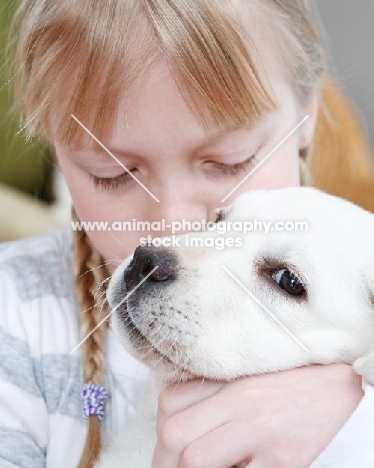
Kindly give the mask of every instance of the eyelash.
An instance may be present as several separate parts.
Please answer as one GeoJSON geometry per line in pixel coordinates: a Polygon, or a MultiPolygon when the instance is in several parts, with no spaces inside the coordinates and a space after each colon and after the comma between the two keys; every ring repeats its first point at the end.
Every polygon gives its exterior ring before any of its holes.
{"type": "MultiPolygon", "coordinates": [[[[127,184],[130,180],[130,175],[126,172],[114,178],[102,178],[89,174],[90,178],[96,187],[103,189],[103,190],[116,189],[127,184]]],[[[241,172],[246,172],[250,165],[255,161],[257,154],[255,153],[245,160],[239,163],[230,165],[222,163],[215,163],[215,167],[219,169],[224,175],[229,175],[233,176],[238,174],[241,172]]],[[[129,172],[132,172],[136,169],[133,169],[129,172]]]]}
{"type": "MultiPolygon", "coordinates": [[[[94,184],[95,187],[103,189],[103,190],[116,189],[127,184],[130,180],[130,175],[126,172],[114,178],[102,178],[89,174],[90,179],[91,179],[94,184]]],[[[130,170],[130,172],[134,171],[135,170],[130,170]]]]}
{"type": "Polygon", "coordinates": [[[215,163],[215,166],[219,168],[223,174],[233,175],[233,176],[238,174],[241,172],[246,172],[250,165],[252,165],[256,158],[257,154],[257,153],[253,154],[248,158],[240,163],[230,165],[221,163],[215,163]]]}

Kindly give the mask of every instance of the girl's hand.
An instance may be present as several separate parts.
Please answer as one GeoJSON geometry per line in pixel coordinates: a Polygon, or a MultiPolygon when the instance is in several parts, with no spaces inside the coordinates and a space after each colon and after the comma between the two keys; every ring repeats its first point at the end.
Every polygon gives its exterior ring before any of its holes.
{"type": "Polygon", "coordinates": [[[363,397],[360,377],[355,374],[351,366],[337,364],[328,366],[315,365],[272,374],[244,378],[230,383],[197,380],[169,386],[160,394],[157,424],[157,444],[151,468],[229,468],[235,465],[241,468],[307,468],[328,445],[348,419],[363,397]]]}

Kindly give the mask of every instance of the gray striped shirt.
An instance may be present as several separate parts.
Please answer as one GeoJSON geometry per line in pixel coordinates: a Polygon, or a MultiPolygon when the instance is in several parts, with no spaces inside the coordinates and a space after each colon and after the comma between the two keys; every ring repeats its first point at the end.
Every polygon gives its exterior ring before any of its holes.
{"type": "MultiPolygon", "coordinates": [[[[73,354],[69,353],[79,342],[79,323],[78,304],[75,296],[72,266],[71,233],[67,231],[57,231],[47,235],[0,245],[0,467],[47,468],[76,467],[83,448],[88,423],[82,417],[81,387],[83,382],[80,347],[73,354]]],[[[135,417],[137,404],[148,377],[148,370],[132,358],[117,342],[111,330],[107,330],[106,346],[106,367],[104,384],[109,393],[102,428],[104,438],[112,438],[135,417]]]]}

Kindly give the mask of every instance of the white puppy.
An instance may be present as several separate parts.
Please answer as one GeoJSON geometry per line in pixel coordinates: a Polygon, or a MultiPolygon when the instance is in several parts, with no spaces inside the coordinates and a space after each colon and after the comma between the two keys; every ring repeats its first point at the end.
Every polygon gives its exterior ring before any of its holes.
{"type": "Polygon", "coordinates": [[[118,306],[111,320],[111,325],[119,340],[130,353],[151,367],[153,377],[137,422],[104,450],[96,468],[150,468],[156,437],[155,425],[158,393],[166,383],[198,377],[228,381],[243,376],[278,371],[315,363],[325,364],[338,363],[354,364],[356,371],[374,384],[374,215],[346,201],[310,188],[288,188],[273,191],[252,191],[239,196],[232,206],[221,210],[221,216],[226,223],[259,220],[274,223],[267,234],[262,231],[244,233],[233,230],[224,234],[208,231],[198,234],[202,238],[241,238],[242,247],[232,246],[219,250],[214,247],[193,248],[186,246],[178,248],[138,247],[133,255],[118,268],[110,283],[107,296],[111,308],[118,306]],[[307,221],[308,231],[279,231],[274,228],[277,221],[307,221]],[[158,265],[157,270],[122,303],[124,297],[140,283],[158,265]]]}

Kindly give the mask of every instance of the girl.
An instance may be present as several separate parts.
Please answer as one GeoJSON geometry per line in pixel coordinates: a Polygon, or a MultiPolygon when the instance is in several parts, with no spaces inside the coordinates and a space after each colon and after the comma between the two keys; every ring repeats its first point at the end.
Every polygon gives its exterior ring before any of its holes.
{"type": "MultiPolygon", "coordinates": [[[[323,51],[307,7],[302,0],[64,0],[22,0],[18,13],[20,28],[16,68],[17,95],[28,136],[42,136],[53,146],[58,164],[68,183],[77,219],[84,221],[136,221],[214,220],[214,210],[250,169],[260,162],[308,114],[309,118],[224,204],[228,204],[245,189],[274,189],[308,183],[308,158],[318,110],[318,93],[325,69],[323,51]]],[[[61,232],[4,246],[1,253],[1,346],[0,373],[1,396],[0,457],[3,467],[91,467],[100,452],[101,437],[113,437],[136,415],[136,406],[148,373],[120,348],[106,325],[95,328],[104,316],[102,306],[107,280],[117,264],[134,250],[144,232],[80,231],[61,232]],[[87,396],[89,389],[106,394],[101,385],[108,391],[104,417],[87,396]],[[74,353],[70,351],[90,333],[74,353]],[[71,235],[75,251],[71,256],[71,235]]],[[[157,443],[152,468],[249,466],[254,467],[373,467],[374,403],[373,389],[363,385],[348,365],[318,366],[224,383],[193,381],[168,387],[160,394],[157,443]]]]}

